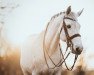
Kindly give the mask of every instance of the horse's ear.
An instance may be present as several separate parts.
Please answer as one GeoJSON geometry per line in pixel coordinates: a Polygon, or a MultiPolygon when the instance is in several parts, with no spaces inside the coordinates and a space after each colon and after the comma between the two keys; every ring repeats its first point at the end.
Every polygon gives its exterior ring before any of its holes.
{"type": "Polygon", "coordinates": [[[70,15],[71,10],[71,6],[69,6],[66,11],[67,16],[69,13],[70,15]]]}
{"type": "Polygon", "coordinates": [[[77,13],[78,17],[81,15],[84,9],[84,8],[78,12],[77,13]]]}

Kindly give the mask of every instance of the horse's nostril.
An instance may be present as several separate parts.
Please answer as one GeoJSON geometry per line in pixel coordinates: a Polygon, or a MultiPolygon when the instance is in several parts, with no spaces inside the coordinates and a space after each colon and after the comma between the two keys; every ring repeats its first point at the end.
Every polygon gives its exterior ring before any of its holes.
{"type": "Polygon", "coordinates": [[[82,52],[80,48],[78,47],[77,46],[76,51],[79,55],[81,52],[82,52]]]}
{"type": "Polygon", "coordinates": [[[79,48],[78,46],[76,49],[76,50],[78,53],[80,49],[79,48]]]}

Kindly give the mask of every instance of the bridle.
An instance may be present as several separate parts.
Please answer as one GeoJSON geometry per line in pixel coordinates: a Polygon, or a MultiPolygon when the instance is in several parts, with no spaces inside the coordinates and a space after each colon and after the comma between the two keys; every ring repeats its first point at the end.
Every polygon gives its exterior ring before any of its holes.
{"type": "Polygon", "coordinates": [[[65,17],[63,18],[63,23],[59,33],[59,38],[60,38],[60,34],[61,34],[63,28],[64,28],[65,36],[66,36],[66,44],[67,44],[66,50],[63,56],[62,49],[59,42],[60,54],[62,57],[58,63],[58,64],[55,64],[55,63],[50,56],[48,53],[46,47],[45,47],[45,36],[46,36],[46,33],[48,28],[48,24],[44,35],[44,39],[43,39],[43,52],[44,52],[44,56],[48,69],[53,69],[57,67],[60,67],[64,62],[67,69],[67,70],[72,70],[73,69],[78,57],[78,55],[75,54],[75,59],[74,59],[74,62],[73,65],[71,66],[71,68],[68,67],[66,63],[66,60],[70,54],[71,52],[68,53],[64,59],[64,57],[69,47],[70,48],[70,50],[74,50],[73,46],[72,39],[76,38],[76,37],[81,37],[81,35],[80,34],[74,34],[75,35],[69,36],[68,30],[67,29],[65,21],[64,21],[65,19],[69,19],[73,21],[77,21],[71,18],[73,18],[65,17]],[[53,64],[55,66],[51,68],[51,67],[50,68],[47,62],[46,54],[48,55],[48,57],[53,64]],[[45,54],[45,53],[47,53],[45,54]],[[45,51],[46,51],[46,52],[45,51]]]}

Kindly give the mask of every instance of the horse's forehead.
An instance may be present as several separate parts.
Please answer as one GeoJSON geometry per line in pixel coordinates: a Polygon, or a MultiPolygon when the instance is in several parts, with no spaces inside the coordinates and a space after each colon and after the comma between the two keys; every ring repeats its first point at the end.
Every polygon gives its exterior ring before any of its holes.
{"type": "Polygon", "coordinates": [[[69,19],[65,19],[66,26],[67,25],[71,25],[79,29],[81,27],[77,20],[75,21],[69,19]]]}
{"type": "Polygon", "coordinates": [[[77,22],[79,21],[75,21],[68,19],[66,19],[65,22],[67,24],[76,25],[76,27],[80,26],[81,25],[77,22]]]}
{"type": "Polygon", "coordinates": [[[67,17],[71,18],[75,20],[77,20],[77,16],[76,13],[72,12],[71,11],[69,15],[64,15],[67,17]]]}

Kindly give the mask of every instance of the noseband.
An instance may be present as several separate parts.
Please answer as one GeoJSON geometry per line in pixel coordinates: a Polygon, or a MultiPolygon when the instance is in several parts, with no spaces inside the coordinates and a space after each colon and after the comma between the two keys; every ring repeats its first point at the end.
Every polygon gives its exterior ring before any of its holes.
{"type": "Polygon", "coordinates": [[[44,49],[46,49],[45,46],[45,37],[47,30],[48,26],[47,25],[46,31],[44,35],[43,46],[44,56],[48,69],[54,69],[56,67],[60,67],[64,62],[67,69],[68,70],[72,70],[78,57],[79,56],[75,54],[75,57],[73,65],[72,64],[71,68],[68,68],[67,63],[66,65],[66,60],[68,57],[70,53],[70,51],[64,59],[64,56],[66,53],[69,47],[70,48],[72,52],[74,50],[72,40],[73,39],[77,37],[81,37],[81,35],[79,34],[75,34],[71,36],[69,35],[66,24],[64,20],[67,19],[74,21],[77,21],[73,19],[68,17],[64,17],[63,20],[63,23],[59,34],[59,38],[63,28],[64,28],[64,30],[66,38],[66,43],[67,45],[66,50],[63,56],[62,50],[59,42],[60,52],[61,56],[62,54],[62,60],[61,58],[58,64],[55,64],[54,62],[48,53],[49,52],[46,52],[48,56],[52,63],[53,63],[54,67],[50,68],[47,62],[47,61],[44,49]]]}

